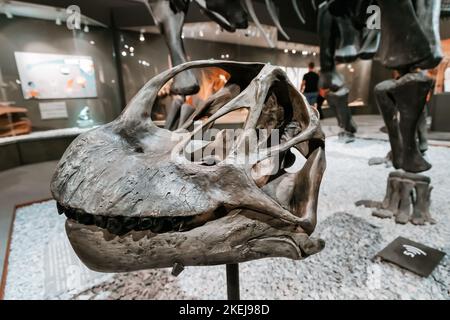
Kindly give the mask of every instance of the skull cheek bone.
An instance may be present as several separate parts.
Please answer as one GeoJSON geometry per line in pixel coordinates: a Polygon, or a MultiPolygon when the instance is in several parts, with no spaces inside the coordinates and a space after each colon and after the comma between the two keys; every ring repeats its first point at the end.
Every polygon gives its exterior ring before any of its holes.
{"type": "MultiPolygon", "coordinates": [[[[315,229],[318,193],[325,168],[324,136],[321,130],[317,113],[289,81],[282,69],[270,65],[221,61],[194,61],[177,66],[151,79],[135,96],[121,115],[112,122],[80,135],[68,148],[58,165],[51,184],[52,193],[58,204],[58,212],[67,215],[66,232],[73,248],[82,261],[91,269],[104,272],[123,272],[144,269],[170,267],[177,263],[189,266],[234,263],[269,257],[284,257],[298,260],[320,251],[325,246],[322,240],[308,237],[315,229]],[[218,92],[206,103],[195,111],[179,128],[190,128],[193,122],[208,113],[215,104],[215,111],[204,123],[187,134],[179,129],[173,132],[158,127],[152,122],[150,114],[160,88],[177,74],[188,68],[219,67],[231,75],[223,91],[235,93],[226,99],[218,92]],[[242,108],[248,109],[248,115],[241,134],[237,138],[230,152],[207,166],[204,158],[196,162],[186,159],[186,147],[197,133],[208,128],[223,115],[242,108]],[[263,148],[247,147],[246,156],[258,156],[258,163],[239,161],[236,150],[245,146],[249,134],[257,128],[278,128],[282,133],[279,143],[263,148]],[[292,174],[285,171],[292,161],[291,147],[296,148],[307,160],[302,170],[292,174]],[[268,176],[255,175],[259,166],[273,164],[272,160],[278,156],[281,160],[275,167],[275,173],[268,176]]],[[[224,130],[207,147],[227,139],[224,130]]]]}

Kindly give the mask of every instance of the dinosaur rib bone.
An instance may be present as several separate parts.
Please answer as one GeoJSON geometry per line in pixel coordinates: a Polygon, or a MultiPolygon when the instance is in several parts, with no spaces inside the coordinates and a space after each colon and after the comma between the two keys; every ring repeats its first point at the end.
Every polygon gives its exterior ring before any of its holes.
{"type": "Polygon", "coordinates": [[[250,15],[257,27],[262,33],[266,41],[272,49],[273,47],[274,49],[275,45],[266,33],[259,20],[255,12],[252,1],[250,0],[245,0],[245,4],[250,15]]]}
{"type": "Polygon", "coordinates": [[[291,0],[292,5],[298,17],[302,24],[306,24],[306,21],[298,5],[297,0],[291,0]]]}
{"type": "Polygon", "coordinates": [[[290,40],[290,38],[284,30],[281,25],[276,12],[276,8],[272,0],[266,0],[265,3],[271,17],[271,18],[279,32],[283,35],[283,37],[287,39],[288,40],[290,40]]]}

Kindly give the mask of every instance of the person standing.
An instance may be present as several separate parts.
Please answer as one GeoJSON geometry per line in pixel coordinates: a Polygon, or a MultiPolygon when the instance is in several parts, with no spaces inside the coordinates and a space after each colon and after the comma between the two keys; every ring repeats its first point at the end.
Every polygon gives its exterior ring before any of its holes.
{"type": "Polygon", "coordinates": [[[315,67],[315,66],[314,62],[310,62],[308,66],[309,72],[304,75],[301,87],[301,91],[305,96],[307,100],[310,105],[315,107],[317,101],[319,89],[319,75],[314,71],[315,67]]]}

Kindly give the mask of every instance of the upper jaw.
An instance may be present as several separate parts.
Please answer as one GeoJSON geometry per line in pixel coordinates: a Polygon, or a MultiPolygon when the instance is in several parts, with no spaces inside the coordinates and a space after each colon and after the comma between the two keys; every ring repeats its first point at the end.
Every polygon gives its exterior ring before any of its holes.
{"type": "MultiPolygon", "coordinates": [[[[284,173],[260,188],[261,195],[267,196],[274,200],[270,205],[286,214],[291,220],[274,220],[273,215],[266,206],[254,208],[255,218],[278,227],[289,227],[290,229],[308,233],[312,233],[315,227],[316,219],[317,200],[321,179],[326,166],[325,154],[323,149],[319,147],[309,156],[302,169],[295,173],[284,173]]],[[[141,231],[150,231],[156,234],[170,232],[184,232],[200,226],[210,221],[222,218],[231,211],[239,208],[239,206],[222,206],[195,216],[174,216],[168,217],[130,216],[125,212],[113,215],[106,215],[93,214],[80,209],[63,206],[58,202],[57,206],[59,214],[65,214],[67,218],[85,225],[97,226],[102,229],[106,229],[110,234],[121,236],[130,232],[141,231]]],[[[243,204],[240,209],[246,209],[243,204]]]]}

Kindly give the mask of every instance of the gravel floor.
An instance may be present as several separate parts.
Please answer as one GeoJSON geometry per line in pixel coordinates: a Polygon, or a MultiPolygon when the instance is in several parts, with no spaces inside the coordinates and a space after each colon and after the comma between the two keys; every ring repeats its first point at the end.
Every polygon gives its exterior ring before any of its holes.
{"type": "MultiPolygon", "coordinates": [[[[434,168],[426,173],[431,177],[433,186],[431,213],[439,224],[420,227],[410,225],[398,225],[392,220],[382,220],[371,216],[371,209],[354,207],[354,202],[363,199],[381,200],[384,196],[387,176],[393,169],[382,166],[368,167],[368,158],[386,155],[389,148],[388,142],[358,139],[352,144],[340,144],[335,137],[327,138],[327,158],[328,166],[322,185],[318,208],[319,224],[313,236],[324,238],[326,246],[322,252],[302,261],[293,261],[286,259],[266,259],[240,264],[241,297],[245,299],[450,299],[450,179],[448,168],[450,149],[446,148],[432,147],[428,154],[434,168]],[[422,278],[399,268],[394,265],[372,260],[374,255],[399,235],[444,251],[448,254],[429,278],[422,278]]],[[[153,270],[121,274],[104,274],[88,271],[75,257],[64,233],[63,218],[56,215],[54,201],[30,206],[18,210],[13,236],[5,295],[5,299],[175,299],[226,299],[225,266],[207,267],[188,267],[176,278],[171,276],[168,269],[153,270]]]]}

